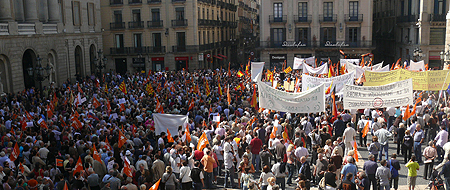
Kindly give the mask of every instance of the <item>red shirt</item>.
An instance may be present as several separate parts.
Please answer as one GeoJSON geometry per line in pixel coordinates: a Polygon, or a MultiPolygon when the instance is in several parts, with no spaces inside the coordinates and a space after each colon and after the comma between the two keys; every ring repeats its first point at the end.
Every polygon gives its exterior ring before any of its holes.
{"type": "Polygon", "coordinates": [[[204,155],[203,151],[195,150],[194,152],[194,156],[195,160],[201,160],[202,159],[204,155]]]}
{"type": "Polygon", "coordinates": [[[253,138],[250,143],[251,149],[251,153],[254,154],[259,154],[260,150],[261,152],[262,141],[258,138],[253,138]]]}

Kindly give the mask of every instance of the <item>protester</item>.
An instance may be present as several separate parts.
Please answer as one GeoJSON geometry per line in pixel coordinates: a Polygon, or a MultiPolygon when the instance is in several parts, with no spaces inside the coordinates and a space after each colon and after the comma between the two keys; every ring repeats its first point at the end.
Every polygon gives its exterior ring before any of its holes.
{"type": "Polygon", "coordinates": [[[416,161],[416,156],[414,155],[412,155],[410,161],[404,166],[408,168],[408,172],[407,183],[409,190],[414,190],[416,184],[417,172],[419,169],[419,165],[416,161]]]}
{"type": "MultiPolygon", "coordinates": [[[[364,162],[363,170],[364,170],[367,175],[368,181],[369,181],[368,183],[369,185],[372,184],[372,189],[377,189],[376,170],[377,172],[378,165],[376,161],[377,158],[372,154],[371,153],[368,157],[368,161],[364,162]]],[[[367,188],[369,188],[368,186],[367,188]]]]}
{"type": "Polygon", "coordinates": [[[398,154],[394,153],[391,156],[391,158],[388,163],[388,167],[390,168],[391,176],[389,184],[389,186],[394,188],[396,190],[398,189],[399,174],[399,170],[401,170],[400,164],[398,160],[396,159],[398,154]]]}
{"type": "Polygon", "coordinates": [[[380,181],[379,185],[380,185],[379,189],[382,190],[390,190],[390,186],[389,185],[391,177],[391,172],[389,168],[387,166],[387,161],[385,160],[381,160],[380,163],[381,166],[377,168],[376,174],[376,178],[380,181]]]}

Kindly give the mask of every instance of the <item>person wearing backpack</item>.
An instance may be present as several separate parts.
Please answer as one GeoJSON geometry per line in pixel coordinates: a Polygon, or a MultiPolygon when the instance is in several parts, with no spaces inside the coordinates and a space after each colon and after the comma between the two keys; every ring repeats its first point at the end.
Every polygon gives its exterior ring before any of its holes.
{"type": "Polygon", "coordinates": [[[287,176],[288,172],[286,165],[286,163],[281,160],[277,160],[276,165],[275,163],[272,167],[272,172],[274,175],[276,179],[276,184],[277,184],[282,188],[280,189],[285,190],[285,177],[287,176]]]}
{"type": "Polygon", "coordinates": [[[201,190],[204,185],[204,180],[203,182],[204,176],[201,169],[200,168],[200,163],[199,161],[195,161],[194,166],[194,168],[192,168],[189,175],[191,178],[193,182],[193,189],[196,190],[201,190]]]}
{"type": "Polygon", "coordinates": [[[398,189],[399,171],[401,169],[399,161],[395,158],[397,158],[397,154],[395,153],[393,153],[391,157],[391,158],[388,163],[388,167],[390,168],[391,173],[390,184],[389,186],[394,188],[396,190],[398,189]],[[394,186],[392,186],[392,181],[394,184],[394,186]]]}

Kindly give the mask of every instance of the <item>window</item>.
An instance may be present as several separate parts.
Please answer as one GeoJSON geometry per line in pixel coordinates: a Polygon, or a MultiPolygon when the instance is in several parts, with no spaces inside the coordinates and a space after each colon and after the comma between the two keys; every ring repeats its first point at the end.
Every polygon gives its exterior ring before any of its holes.
{"type": "Polygon", "coordinates": [[[333,21],[333,2],[324,2],[323,5],[323,17],[324,21],[333,21]]]}
{"type": "Polygon", "coordinates": [[[73,1],[72,4],[73,21],[73,23],[75,26],[79,26],[81,25],[80,8],[80,2],[76,1],[73,1]]]}
{"type": "Polygon", "coordinates": [[[347,35],[347,40],[350,46],[356,46],[358,45],[359,35],[359,30],[360,32],[359,28],[353,27],[352,28],[348,28],[347,35]]]}
{"type": "Polygon", "coordinates": [[[142,47],[142,34],[138,33],[140,34],[136,34],[132,35],[134,36],[134,47],[142,47]]]}
{"type": "Polygon", "coordinates": [[[445,9],[444,4],[445,6],[445,0],[434,0],[434,14],[441,14],[439,15],[445,14],[445,9]]]}
{"type": "Polygon", "coordinates": [[[307,2],[299,2],[298,9],[298,13],[299,21],[307,21],[307,2]]]}
{"type": "Polygon", "coordinates": [[[206,19],[209,20],[209,9],[207,9],[206,15],[206,19]]]}
{"type": "Polygon", "coordinates": [[[198,34],[199,44],[202,44],[201,39],[202,39],[201,36],[201,32],[199,30],[198,34]]]}
{"type": "Polygon", "coordinates": [[[308,40],[309,40],[308,35],[309,37],[308,32],[308,28],[297,28],[296,36],[296,40],[297,42],[301,42],[303,44],[307,44],[308,40]]]}
{"type": "Polygon", "coordinates": [[[212,42],[215,43],[215,33],[216,32],[212,31],[212,42]]]}
{"type": "Polygon", "coordinates": [[[415,36],[416,34],[415,39],[415,44],[419,44],[419,28],[416,28],[415,31],[415,36]]]}
{"type": "Polygon", "coordinates": [[[430,45],[444,45],[445,43],[445,28],[430,28],[430,45]]]}
{"type": "Polygon", "coordinates": [[[352,21],[358,21],[358,1],[350,1],[349,4],[349,20],[352,21]]]}
{"type": "Polygon", "coordinates": [[[132,16],[133,22],[140,22],[141,20],[141,18],[140,9],[134,9],[136,10],[132,10],[132,16]]]}
{"type": "Polygon", "coordinates": [[[185,19],[184,14],[184,7],[178,7],[175,9],[176,13],[176,20],[183,20],[185,19]]]}
{"type": "Polygon", "coordinates": [[[274,21],[277,22],[282,22],[283,16],[283,7],[282,3],[274,3],[273,11],[274,15],[274,21]]]}
{"type": "Polygon", "coordinates": [[[124,47],[123,34],[116,34],[115,37],[115,47],[118,48],[122,48],[124,47]]]}
{"type": "Polygon", "coordinates": [[[321,33],[321,38],[323,43],[325,43],[329,42],[334,43],[336,40],[336,28],[328,27],[324,27],[326,28],[322,28],[321,33]]]}
{"type": "Polygon", "coordinates": [[[285,40],[285,28],[273,28],[271,34],[272,43],[274,47],[280,47],[285,40]]]}
{"type": "Polygon", "coordinates": [[[114,11],[114,22],[117,23],[122,23],[122,11],[118,10],[116,11],[114,11]]]}
{"type": "Polygon", "coordinates": [[[185,50],[186,45],[185,36],[185,32],[177,32],[177,44],[178,48],[182,48],[182,49],[184,48],[185,50]]]}
{"type": "Polygon", "coordinates": [[[152,16],[151,14],[152,18],[152,21],[160,21],[160,9],[152,9],[151,12],[152,16]]]}
{"type": "Polygon", "coordinates": [[[88,24],[91,25],[95,25],[95,12],[94,10],[95,8],[93,3],[87,3],[88,11],[88,24]]]}
{"type": "Polygon", "coordinates": [[[161,40],[161,33],[154,33],[152,34],[153,38],[153,52],[163,52],[161,40]]]}
{"type": "Polygon", "coordinates": [[[206,41],[206,33],[207,32],[203,31],[203,44],[207,44],[206,41]]]}

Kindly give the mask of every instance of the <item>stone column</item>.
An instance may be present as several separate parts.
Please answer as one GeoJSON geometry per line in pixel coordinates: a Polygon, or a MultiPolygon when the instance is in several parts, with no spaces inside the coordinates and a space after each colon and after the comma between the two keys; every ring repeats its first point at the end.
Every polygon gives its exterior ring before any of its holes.
{"type": "Polygon", "coordinates": [[[37,0],[24,0],[24,5],[25,21],[34,22],[38,21],[37,8],[37,0]]]}
{"type": "Polygon", "coordinates": [[[11,2],[8,0],[1,0],[0,3],[0,21],[10,21],[12,20],[11,7],[11,2]]]}
{"type": "Polygon", "coordinates": [[[48,0],[48,21],[51,22],[55,23],[60,21],[60,16],[59,12],[60,8],[59,7],[58,0],[48,0]]]}
{"type": "MultiPolygon", "coordinates": [[[[449,43],[450,45],[450,11],[449,11],[446,16],[446,26],[445,41],[446,46],[445,44],[444,46],[445,50],[443,51],[448,52],[450,51],[449,43]]],[[[450,60],[448,60],[445,58],[444,57],[444,62],[443,69],[446,70],[450,69],[449,66],[449,62],[450,60]]]]}
{"type": "Polygon", "coordinates": [[[23,22],[25,20],[24,15],[24,7],[23,0],[15,0],[14,3],[14,8],[15,20],[19,22],[23,22]]]}

